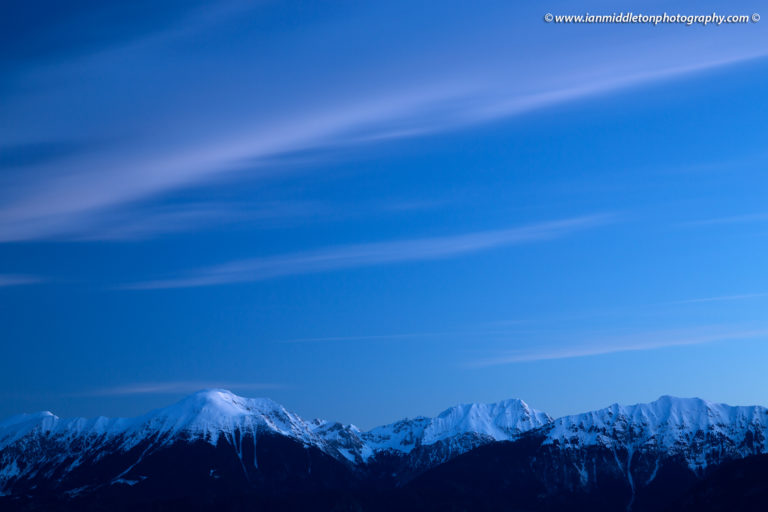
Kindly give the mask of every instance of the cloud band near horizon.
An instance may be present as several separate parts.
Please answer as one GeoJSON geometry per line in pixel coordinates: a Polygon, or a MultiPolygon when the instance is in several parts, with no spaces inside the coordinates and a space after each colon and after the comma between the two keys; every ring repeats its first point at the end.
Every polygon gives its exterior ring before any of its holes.
{"type": "Polygon", "coordinates": [[[73,396],[104,397],[130,396],[137,395],[154,395],[188,393],[199,391],[203,389],[220,388],[250,390],[271,390],[284,388],[281,384],[260,382],[239,382],[211,381],[175,381],[171,382],[150,382],[134,383],[118,386],[108,387],[77,393],[73,396]]]}
{"type": "Polygon", "coordinates": [[[565,359],[660,349],[664,348],[690,346],[727,341],[745,340],[768,337],[768,329],[762,328],[749,329],[714,327],[708,327],[643,333],[626,336],[619,336],[608,339],[586,341],[557,347],[542,347],[538,349],[511,351],[504,354],[470,363],[469,367],[480,368],[510,364],[565,359]]]}
{"type": "Polygon", "coordinates": [[[241,260],[203,269],[186,276],[128,284],[123,289],[143,290],[198,287],[244,282],[253,282],[286,276],[315,273],[351,268],[355,268],[411,261],[422,261],[446,258],[498,248],[560,238],[570,234],[604,225],[614,220],[614,215],[598,214],[533,224],[507,229],[475,232],[458,235],[336,246],[318,250],[241,260]]]}

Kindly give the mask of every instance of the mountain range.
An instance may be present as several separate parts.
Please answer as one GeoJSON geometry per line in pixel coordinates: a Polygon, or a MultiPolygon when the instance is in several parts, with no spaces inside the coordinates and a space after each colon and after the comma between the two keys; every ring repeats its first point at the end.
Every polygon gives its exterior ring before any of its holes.
{"type": "MultiPolygon", "coordinates": [[[[438,510],[686,510],[687,505],[701,511],[710,479],[722,488],[737,489],[742,481],[762,481],[755,475],[768,465],[758,462],[768,450],[768,409],[757,406],[730,406],[693,398],[687,399],[665,396],[648,404],[617,406],[555,419],[517,399],[490,404],[467,404],[449,408],[433,418],[417,417],[363,431],[352,425],[304,419],[271,400],[244,398],[222,389],[200,391],[173,405],[135,418],[62,419],[49,412],[14,416],[0,423],[0,506],[5,510],[268,510],[438,510]],[[741,467],[747,476],[734,482],[727,475],[741,467]]],[[[719,493],[727,504],[728,491],[719,493]]],[[[760,496],[760,485],[751,495],[760,496]]]]}

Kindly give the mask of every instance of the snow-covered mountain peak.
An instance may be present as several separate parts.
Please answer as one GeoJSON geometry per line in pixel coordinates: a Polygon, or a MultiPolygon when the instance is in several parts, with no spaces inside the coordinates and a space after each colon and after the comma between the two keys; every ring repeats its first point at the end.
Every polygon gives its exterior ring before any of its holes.
{"type": "Polygon", "coordinates": [[[733,406],[711,402],[698,398],[682,398],[665,395],[652,402],[624,406],[613,404],[607,408],[576,416],[583,417],[590,415],[596,418],[603,417],[605,421],[612,422],[618,418],[626,420],[639,425],[653,425],[659,427],[685,429],[705,429],[722,424],[732,424],[747,421],[759,420],[761,416],[765,414],[766,409],[758,406],[733,406]]]}
{"type": "Polygon", "coordinates": [[[669,455],[682,455],[693,469],[704,467],[716,454],[731,453],[736,454],[768,451],[765,434],[768,429],[768,409],[757,406],[733,406],[715,403],[697,398],[681,398],[670,396],[663,396],[653,402],[623,406],[615,404],[603,409],[576,415],[563,417],[554,421],[548,431],[545,443],[575,449],[591,446],[622,447],[630,451],[657,452],[669,455]]]}
{"type": "Polygon", "coordinates": [[[12,416],[0,422],[0,431],[6,428],[17,426],[26,423],[37,423],[47,418],[57,418],[56,415],[49,411],[41,411],[34,413],[25,413],[12,416]]]}
{"type": "Polygon", "coordinates": [[[134,429],[143,432],[155,432],[165,436],[179,433],[193,437],[204,437],[213,442],[221,435],[231,435],[237,430],[244,432],[253,432],[257,430],[269,430],[305,441],[311,436],[308,424],[297,415],[288,411],[282,406],[267,398],[245,398],[223,389],[206,389],[195,393],[168,407],[156,410],[134,420],[134,429]]]}
{"type": "Polygon", "coordinates": [[[243,398],[225,389],[206,389],[197,392],[168,407],[153,412],[160,416],[170,416],[178,418],[187,418],[205,422],[218,422],[233,418],[241,418],[246,416],[280,414],[287,412],[282,406],[267,398],[243,398]]]}
{"type": "Polygon", "coordinates": [[[418,446],[429,445],[455,438],[471,437],[470,444],[476,444],[482,441],[499,440],[514,440],[526,431],[551,423],[552,418],[545,413],[533,409],[520,399],[511,399],[491,404],[475,403],[458,405],[445,410],[434,418],[418,417],[411,420],[404,420],[388,425],[378,427],[364,434],[365,439],[377,450],[390,449],[407,453],[418,446]]]}
{"type": "Polygon", "coordinates": [[[490,404],[476,403],[459,405],[445,410],[436,417],[425,430],[425,444],[429,444],[461,433],[470,432],[486,435],[495,440],[510,440],[516,438],[523,432],[550,423],[553,419],[545,413],[530,408],[524,401],[517,399],[511,399],[490,404]]]}
{"type": "Polygon", "coordinates": [[[551,417],[545,413],[532,409],[525,401],[518,399],[509,399],[502,401],[488,404],[480,403],[461,404],[447,409],[441,412],[436,419],[447,420],[456,423],[464,423],[470,425],[476,420],[481,420],[485,418],[493,418],[499,425],[515,425],[522,421],[532,420],[537,423],[542,424],[552,421],[551,417]]]}
{"type": "Polygon", "coordinates": [[[496,441],[513,441],[530,431],[542,448],[572,459],[575,466],[583,469],[594,453],[607,453],[629,476],[635,472],[650,482],[663,459],[684,460],[694,471],[727,460],[768,452],[768,410],[759,406],[735,407],[695,398],[661,397],[653,402],[625,406],[614,404],[605,408],[555,420],[516,398],[489,404],[473,403],[454,406],[433,417],[405,419],[364,432],[353,425],[321,420],[306,421],[268,398],[244,398],[224,389],[206,389],[193,394],[171,405],[134,418],[84,418],[62,419],[49,412],[18,415],[0,422],[0,493],[16,479],[36,474],[38,462],[42,461],[54,471],[70,471],[89,460],[97,460],[105,453],[129,454],[138,447],[137,453],[151,453],[177,444],[205,442],[217,445],[221,442],[234,448],[242,461],[256,455],[243,448],[261,443],[265,436],[285,436],[354,466],[401,461],[406,471],[415,472],[434,466],[475,448],[496,441]]]}
{"type": "Polygon", "coordinates": [[[44,432],[53,428],[60,419],[50,411],[42,411],[36,413],[18,414],[0,422],[0,449],[4,446],[9,444],[22,437],[30,434],[36,431],[44,432]]]}

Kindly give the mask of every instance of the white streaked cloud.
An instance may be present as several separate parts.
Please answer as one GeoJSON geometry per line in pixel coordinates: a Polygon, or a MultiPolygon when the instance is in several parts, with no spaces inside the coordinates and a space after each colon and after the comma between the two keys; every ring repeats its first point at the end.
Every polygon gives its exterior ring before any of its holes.
{"type": "Polygon", "coordinates": [[[259,281],[284,276],[305,274],[410,261],[442,259],[497,248],[559,238],[570,234],[604,225],[614,219],[608,215],[594,215],[547,222],[500,230],[476,232],[458,235],[339,246],[311,251],[236,261],[201,270],[188,276],[132,284],[125,287],[131,289],[154,289],[196,287],[231,283],[259,281]]]}
{"type": "Polygon", "coordinates": [[[68,162],[59,162],[60,172],[22,197],[0,207],[0,242],[50,236],[68,227],[69,220],[79,225],[89,213],[148,198],[163,192],[203,182],[238,170],[249,169],[251,174],[267,176],[274,173],[274,161],[265,167],[260,164],[282,154],[355,142],[364,131],[378,132],[372,125],[418,115],[427,104],[453,97],[455,91],[434,91],[408,93],[378,100],[373,98],[363,103],[312,114],[305,118],[285,120],[266,127],[246,129],[224,141],[195,144],[176,151],[116,161],[113,154],[102,155],[84,161],[79,159],[68,162]]]}
{"type": "Polygon", "coordinates": [[[431,338],[439,338],[455,336],[465,334],[478,334],[476,333],[467,333],[466,332],[423,332],[403,333],[385,334],[363,335],[337,336],[313,337],[277,340],[277,343],[291,344],[306,343],[345,342],[387,341],[431,338]]]}
{"type": "MultiPolygon", "coordinates": [[[[176,147],[136,151],[126,148],[120,151],[67,158],[55,162],[55,170],[46,179],[14,184],[20,192],[7,199],[0,198],[0,242],[50,238],[76,230],[106,210],[146,200],[165,193],[239,174],[254,177],[269,177],[281,172],[274,158],[303,151],[425,135],[505,118],[580,99],[730,64],[763,55],[749,54],[679,66],[673,66],[587,81],[576,85],[552,87],[533,93],[509,93],[497,83],[438,82],[428,87],[414,88],[402,87],[386,96],[371,92],[364,100],[355,102],[339,100],[331,107],[313,107],[302,117],[286,117],[264,125],[243,127],[228,137],[199,141],[191,138],[187,144],[176,147]]],[[[41,169],[34,172],[45,175],[49,170],[41,169]]]]}
{"type": "Polygon", "coordinates": [[[698,227],[722,225],[742,224],[753,223],[763,223],[768,222],[768,213],[755,213],[751,214],[734,215],[684,222],[679,224],[680,227],[698,227]]]}
{"type": "Polygon", "coordinates": [[[77,396],[94,396],[98,397],[144,395],[176,394],[181,393],[192,393],[203,389],[216,388],[250,391],[282,389],[284,386],[274,383],[252,382],[210,381],[175,381],[173,382],[154,382],[132,383],[118,386],[101,388],[78,393],[77,396]]]}
{"type": "Polygon", "coordinates": [[[684,304],[705,303],[710,302],[731,301],[755,299],[764,298],[768,297],[768,293],[750,293],[746,294],[740,294],[716,296],[688,299],[668,302],[665,304],[684,304]]]}
{"type": "Polygon", "coordinates": [[[575,358],[627,352],[652,350],[670,347],[691,346],[718,342],[768,338],[768,329],[762,328],[754,329],[714,326],[674,330],[647,332],[628,335],[618,335],[610,337],[584,338],[580,341],[569,341],[560,343],[555,346],[543,346],[521,350],[506,352],[490,358],[477,360],[469,365],[473,367],[485,367],[518,363],[575,358]]]}
{"type": "Polygon", "coordinates": [[[42,278],[36,276],[24,275],[4,274],[0,274],[0,287],[5,287],[25,285],[36,284],[40,283],[44,281],[42,278]]]}
{"type": "Polygon", "coordinates": [[[306,201],[266,201],[250,203],[237,202],[225,203],[217,203],[212,201],[186,204],[158,205],[137,210],[133,209],[107,212],[92,218],[80,226],[73,226],[74,231],[66,234],[62,233],[62,239],[76,241],[108,240],[115,241],[127,241],[153,238],[168,233],[175,233],[236,224],[263,227],[273,227],[297,222],[298,219],[306,219],[323,212],[329,208],[319,203],[306,201]]]}

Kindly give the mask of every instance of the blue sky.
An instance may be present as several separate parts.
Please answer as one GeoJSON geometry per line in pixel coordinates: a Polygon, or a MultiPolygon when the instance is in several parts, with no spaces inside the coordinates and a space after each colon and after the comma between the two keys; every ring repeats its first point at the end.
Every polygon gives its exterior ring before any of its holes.
{"type": "MultiPolygon", "coordinates": [[[[246,396],[268,396],[307,417],[320,416],[369,427],[401,417],[435,413],[455,403],[518,397],[554,415],[676,394],[732,403],[768,403],[768,277],[763,267],[768,246],[766,84],[768,77],[767,22],[725,26],[567,25],[545,23],[542,15],[640,11],[617,2],[557,2],[531,7],[505,2],[376,3],[204,2],[134,2],[123,5],[84,2],[12,5],[0,33],[0,336],[0,416],[48,408],[61,415],[135,415],[204,387],[226,387],[246,396]]],[[[760,2],[648,2],[643,13],[760,14],[760,2]]]]}

